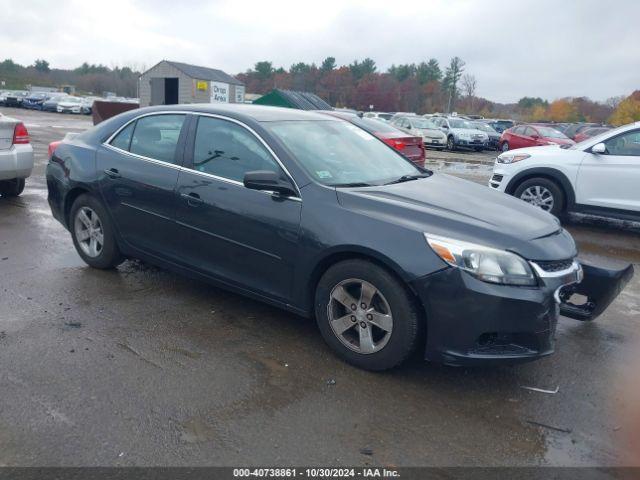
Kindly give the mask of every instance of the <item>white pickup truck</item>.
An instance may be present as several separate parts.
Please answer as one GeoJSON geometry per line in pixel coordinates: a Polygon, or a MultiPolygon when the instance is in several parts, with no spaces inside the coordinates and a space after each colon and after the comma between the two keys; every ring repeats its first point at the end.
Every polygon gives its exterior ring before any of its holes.
{"type": "Polygon", "coordinates": [[[23,123],[18,120],[0,114],[0,196],[7,197],[14,197],[20,195],[24,189],[25,183],[25,179],[31,175],[34,163],[34,158],[33,149],[30,143],[29,135],[27,130],[23,123]]]}

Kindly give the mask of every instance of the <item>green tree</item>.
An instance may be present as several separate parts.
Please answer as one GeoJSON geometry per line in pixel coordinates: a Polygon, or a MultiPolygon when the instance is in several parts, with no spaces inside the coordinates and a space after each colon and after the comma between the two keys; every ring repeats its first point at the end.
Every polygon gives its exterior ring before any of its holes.
{"type": "Polygon", "coordinates": [[[50,66],[49,62],[43,59],[36,59],[34,63],[34,66],[37,71],[44,73],[48,73],[50,70],[50,66]]]}
{"type": "Polygon", "coordinates": [[[458,85],[464,71],[465,62],[457,56],[452,58],[448,67],[447,67],[443,81],[443,86],[448,95],[447,112],[451,112],[455,105],[455,101],[459,94],[458,85]]]}
{"type": "Polygon", "coordinates": [[[12,59],[5,59],[4,61],[0,63],[0,70],[7,72],[16,72],[21,66],[13,61],[12,59]]]}
{"type": "Polygon", "coordinates": [[[311,70],[312,66],[303,62],[300,62],[293,64],[290,68],[289,72],[292,74],[300,74],[307,73],[311,70]]]}
{"type": "Polygon", "coordinates": [[[399,81],[401,82],[415,75],[416,73],[416,64],[401,64],[397,66],[393,65],[388,69],[388,73],[395,77],[399,81]]]}
{"type": "Polygon", "coordinates": [[[333,57],[326,57],[323,61],[321,65],[320,70],[324,72],[328,72],[334,70],[336,67],[336,59],[333,57]]]}
{"type": "Polygon", "coordinates": [[[266,61],[259,61],[254,66],[254,70],[256,73],[258,78],[263,80],[269,78],[273,75],[274,71],[272,62],[266,61]]]}
{"type": "Polygon", "coordinates": [[[366,58],[361,62],[356,60],[348,66],[351,72],[351,73],[356,80],[360,80],[364,76],[375,73],[377,68],[375,64],[375,61],[370,58],[366,58]]]}
{"type": "Polygon", "coordinates": [[[439,63],[436,59],[432,58],[427,63],[421,62],[416,68],[416,73],[417,79],[420,84],[424,84],[435,81],[437,82],[441,81],[442,77],[442,72],[440,68],[439,63]]]}

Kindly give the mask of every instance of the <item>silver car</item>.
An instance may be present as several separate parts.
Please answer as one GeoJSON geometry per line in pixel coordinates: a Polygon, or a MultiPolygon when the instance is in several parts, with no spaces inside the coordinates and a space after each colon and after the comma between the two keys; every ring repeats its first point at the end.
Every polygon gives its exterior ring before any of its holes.
{"type": "Polygon", "coordinates": [[[489,142],[489,136],[484,132],[477,129],[470,121],[457,117],[453,116],[451,117],[434,117],[432,120],[446,137],[446,145],[448,150],[453,151],[459,148],[464,148],[473,149],[477,151],[481,151],[487,147],[489,142]]]}
{"type": "Polygon", "coordinates": [[[405,132],[413,135],[422,137],[425,146],[436,148],[441,150],[445,148],[447,140],[447,137],[431,119],[415,116],[405,116],[401,117],[397,117],[390,123],[397,128],[405,132]]]}
{"type": "Polygon", "coordinates": [[[30,176],[34,165],[34,158],[33,149],[30,143],[28,131],[22,122],[13,118],[4,116],[0,114],[0,195],[4,197],[14,197],[20,195],[24,189],[25,183],[25,179],[30,176]]]}

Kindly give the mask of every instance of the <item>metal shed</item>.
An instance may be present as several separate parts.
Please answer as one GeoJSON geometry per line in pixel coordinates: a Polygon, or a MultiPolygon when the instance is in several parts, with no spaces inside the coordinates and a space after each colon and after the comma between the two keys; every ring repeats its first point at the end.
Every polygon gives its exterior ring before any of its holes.
{"type": "Polygon", "coordinates": [[[329,104],[313,93],[278,89],[275,89],[261,97],[253,102],[254,104],[275,106],[305,110],[334,110],[329,104]]]}
{"type": "Polygon", "coordinates": [[[165,60],[163,60],[139,76],[139,90],[140,106],[199,103],[243,103],[245,90],[244,84],[232,76],[220,70],[165,60]]]}

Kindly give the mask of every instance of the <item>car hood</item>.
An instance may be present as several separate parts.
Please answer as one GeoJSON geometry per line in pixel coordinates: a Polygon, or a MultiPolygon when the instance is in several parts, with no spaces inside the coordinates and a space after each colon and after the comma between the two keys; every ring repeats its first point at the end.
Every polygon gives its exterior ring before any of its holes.
{"type": "Polygon", "coordinates": [[[444,134],[438,129],[431,129],[427,128],[421,129],[416,128],[415,130],[417,134],[424,136],[430,136],[428,137],[438,138],[444,136],[444,134]]]}
{"type": "Polygon", "coordinates": [[[479,134],[489,137],[487,133],[477,129],[452,128],[450,129],[454,134],[459,135],[463,133],[470,135],[479,134]]]}
{"type": "Polygon", "coordinates": [[[427,178],[387,186],[344,189],[338,189],[338,200],[344,207],[411,230],[445,236],[512,251],[531,260],[551,260],[566,259],[576,255],[576,247],[570,235],[560,227],[555,217],[518,199],[490,189],[484,186],[444,174],[435,174],[427,178]]]}

